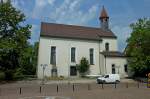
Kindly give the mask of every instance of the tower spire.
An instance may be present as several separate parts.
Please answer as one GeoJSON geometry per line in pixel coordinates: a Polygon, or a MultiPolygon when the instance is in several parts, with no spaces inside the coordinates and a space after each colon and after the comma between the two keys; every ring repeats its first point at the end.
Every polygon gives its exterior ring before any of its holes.
{"type": "Polygon", "coordinates": [[[100,18],[109,18],[109,17],[106,10],[104,6],[103,5],[102,10],[100,16],[100,18]]]}
{"type": "Polygon", "coordinates": [[[102,11],[101,11],[99,19],[101,24],[101,28],[104,30],[109,30],[109,17],[106,10],[104,6],[102,7],[102,11]]]}

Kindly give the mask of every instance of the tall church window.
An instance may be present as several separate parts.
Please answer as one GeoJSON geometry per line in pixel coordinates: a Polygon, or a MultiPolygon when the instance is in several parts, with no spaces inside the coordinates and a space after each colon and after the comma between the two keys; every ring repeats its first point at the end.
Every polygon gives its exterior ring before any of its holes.
{"type": "Polygon", "coordinates": [[[124,70],[127,74],[128,71],[128,69],[127,65],[128,64],[124,65],[124,70]]]}
{"type": "Polygon", "coordinates": [[[115,64],[112,64],[112,74],[115,74],[116,72],[115,68],[115,64]]]}
{"type": "Polygon", "coordinates": [[[56,65],[56,46],[52,46],[51,49],[51,57],[50,62],[52,65],[56,65]]]}
{"type": "Polygon", "coordinates": [[[90,55],[90,64],[93,65],[94,63],[94,49],[92,48],[89,49],[90,55]]]}
{"type": "Polygon", "coordinates": [[[105,50],[108,51],[109,51],[109,43],[105,43],[105,50]]]}
{"type": "Polygon", "coordinates": [[[76,51],[75,47],[72,47],[71,50],[71,62],[75,62],[75,51],[76,51]]]}

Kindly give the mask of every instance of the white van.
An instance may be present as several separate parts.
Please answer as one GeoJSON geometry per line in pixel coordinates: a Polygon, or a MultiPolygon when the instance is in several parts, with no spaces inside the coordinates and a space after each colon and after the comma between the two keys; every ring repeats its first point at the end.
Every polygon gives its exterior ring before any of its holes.
{"type": "Polygon", "coordinates": [[[99,77],[98,76],[97,81],[98,84],[103,83],[119,83],[120,82],[120,78],[119,74],[107,74],[101,77],[99,77]]]}

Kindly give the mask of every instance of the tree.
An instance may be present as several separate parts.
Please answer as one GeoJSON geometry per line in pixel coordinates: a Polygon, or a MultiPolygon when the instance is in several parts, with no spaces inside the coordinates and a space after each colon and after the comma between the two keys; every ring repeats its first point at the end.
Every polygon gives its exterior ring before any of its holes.
{"type": "Polygon", "coordinates": [[[37,62],[38,50],[39,42],[35,42],[35,44],[33,45],[31,45],[26,49],[22,58],[23,58],[21,64],[22,62],[21,67],[22,65],[21,70],[22,70],[24,75],[35,75],[36,73],[37,62]]]}
{"type": "Polygon", "coordinates": [[[90,67],[88,60],[84,57],[82,57],[81,61],[80,59],[80,63],[81,64],[77,65],[77,69],[79,72],[81,76],[82,76],[86,75],[89,71],[89,65],[90,67]]]}
{"type": "Polygon", "coordinates": [[[145,19],[140,19],[135,23],[131,24],[130,26],[132,29],[131,37],[127,40],[128,45],[126,51],[127,55],[129,56],[128,60],[129,66],[136,77],[137,76],[145,76],[146,74],[146,73],[150,72],[150,19],[149,19],[143,18],[145,19]]]}
{"type": "Polygon", "coordinates": [[[0,71],[5,73],[5,78],[8,80],[12,79],[16,71],[18,71],[18,68],[21,68],[22,61],[24,54],[25,50],[27,49],[29,44],[27,40],[30,39],[31,31],[30,33],[31,26],[27,24],[26,25],[22,23],[25,21],[25,15],[11,5],[10,0],[8,2],[4,3],[0,3],[0,71]]]}
{"type": "Polygon", "coordinates": [[[36,74],[36,70],[38,59],[38,52],[39,46],[39,42],[35,42],[34,44],[33,51],[33,56],[31,57],[33,57],[32,61],[33,67],[33,74],[35,75],[36,74]]]}

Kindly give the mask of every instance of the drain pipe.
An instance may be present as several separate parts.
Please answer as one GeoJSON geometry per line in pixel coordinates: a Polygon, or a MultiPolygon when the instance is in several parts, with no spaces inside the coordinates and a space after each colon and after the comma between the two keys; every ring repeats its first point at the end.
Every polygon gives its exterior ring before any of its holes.
{"type": "Polygon", "coordinates": [[[105,71],[107,75],[106,63],[106,55],[104,56],[105,58],[105,71]]]}
{"type": "Polygon", "coordinates": [[[100,54],[101,50],[100,52],[101,48],[100,49],[101,46],[100,45],[102,41],[102,40],[103,39],[99,40],[99,52],[98,50],[99,54],[98,52],[99,56],[99,71],[101,75],[102,72],[101,71],[100,58],[100,54]]]}

